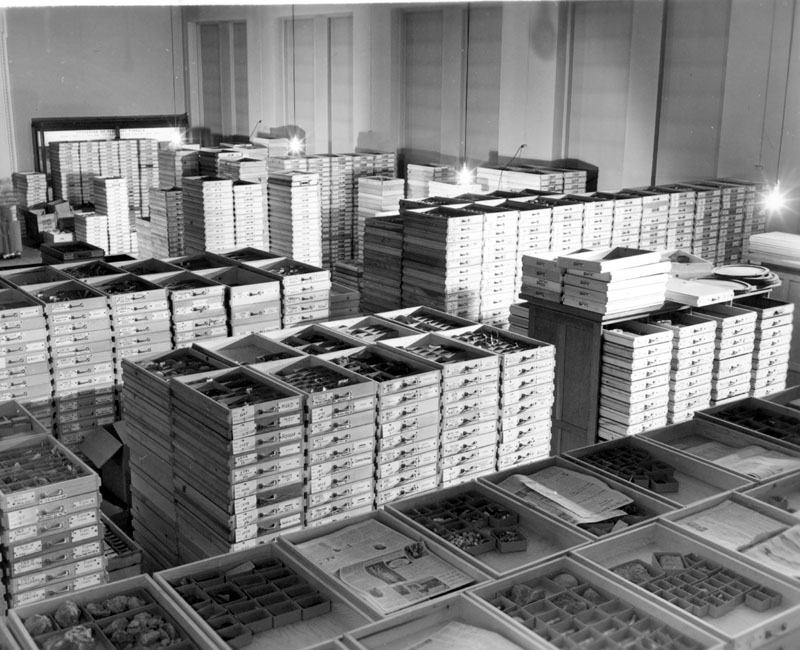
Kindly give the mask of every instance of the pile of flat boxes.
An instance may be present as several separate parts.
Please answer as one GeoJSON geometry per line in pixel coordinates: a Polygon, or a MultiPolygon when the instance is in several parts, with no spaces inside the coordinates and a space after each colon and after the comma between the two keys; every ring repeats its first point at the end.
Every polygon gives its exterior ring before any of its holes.
{"type": "Polygon", "coordinates": [[[2,537],[3,585],[5,596],[2,609],[36,602],[60,593],[71,592],[104,583],[107,579],[100,511],[99,477],[84,463],[56,440],[41,431],[40,425],[34,422],[32,431],[20,436],[13,436],[0,444],[0,458],[3,466],[0,490],[0,515],[3,527],[2,537]]]}

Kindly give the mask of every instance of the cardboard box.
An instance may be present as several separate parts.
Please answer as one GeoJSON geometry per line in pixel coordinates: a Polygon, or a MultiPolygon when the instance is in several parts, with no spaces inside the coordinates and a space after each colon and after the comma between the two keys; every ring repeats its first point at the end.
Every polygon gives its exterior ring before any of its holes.
{"type": "Polygon", "coordinates": [[[99,426],[85,438],[80,447],[81,451],[92,463],[96,467],[101,479],[101,489],[105,499],[110,499],[127,507],[131,505],[129,454],[125,421],[117,421],[110,424],[99,426]]]}

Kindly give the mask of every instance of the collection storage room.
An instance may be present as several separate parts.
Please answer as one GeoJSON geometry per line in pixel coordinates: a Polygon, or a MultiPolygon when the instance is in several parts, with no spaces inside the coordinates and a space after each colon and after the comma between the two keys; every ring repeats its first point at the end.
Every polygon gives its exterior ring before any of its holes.
{"type": "Polygon", "coordinates": [[[796,650],[800,649],[800,13],[797,0],[511,0],[503,2],[210,3],[0,5],[0,650],[796,650]]]}

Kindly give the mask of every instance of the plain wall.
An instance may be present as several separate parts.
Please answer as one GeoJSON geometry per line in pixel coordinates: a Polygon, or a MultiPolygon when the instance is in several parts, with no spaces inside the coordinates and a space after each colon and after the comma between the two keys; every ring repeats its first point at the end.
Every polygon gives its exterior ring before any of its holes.
{"type": "Polygon", "coordinates": [[[8,31],[7,42],[18,170],[33,170],[33,151],[31,135],[31,119],[39,117],[76,117],[180,114],[185,112],[183,73],[183,52],[180,11],[169,7],[98,7],[79,7],[8,8],[6,15],[8,31]]]}

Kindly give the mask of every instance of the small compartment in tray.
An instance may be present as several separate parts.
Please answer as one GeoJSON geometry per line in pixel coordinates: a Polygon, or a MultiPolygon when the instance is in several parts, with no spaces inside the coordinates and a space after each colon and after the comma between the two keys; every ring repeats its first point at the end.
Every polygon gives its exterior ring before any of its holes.
{"type": "Polygon", "coordinates": [[[782,477],[744,491],[744,493],[792,515],[800,520],[800,470],[782,477]]]}

